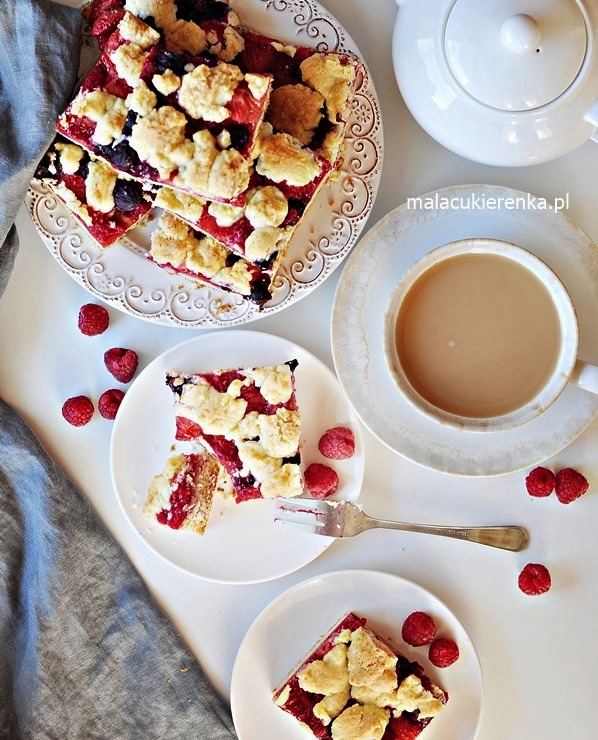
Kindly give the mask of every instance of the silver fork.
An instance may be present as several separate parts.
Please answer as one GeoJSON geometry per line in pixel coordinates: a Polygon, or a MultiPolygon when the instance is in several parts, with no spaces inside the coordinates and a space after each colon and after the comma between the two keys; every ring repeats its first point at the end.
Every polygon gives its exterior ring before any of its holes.
{"type": "Polygon", "coordinates": [[[323,501],[307,499],[283,499],[277,499],[275,518],[275,522],[308,532],[338,538],[351,537],[370,529],[381,528],[429,534],[464,540],[511,551],[521,551],[528,545],[528,532],[520,526],[501,526],[459,527],[416,524],[378,519],[368,516],[360,505],[346,501],[323,501]]]}

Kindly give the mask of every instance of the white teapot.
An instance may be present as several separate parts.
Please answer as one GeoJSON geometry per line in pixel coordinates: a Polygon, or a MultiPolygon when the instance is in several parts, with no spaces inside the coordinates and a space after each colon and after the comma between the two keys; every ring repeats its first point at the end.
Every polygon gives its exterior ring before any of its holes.
{"type": "Polygon", "coordinates": [[[393,39],[393,61],[398,84],[405,102],[420,125],[436,140],[459,155],[482,163],[500,166],[522,166],[536,164],[557,158],[591,139],[598,141],[598,0],[397,0],[399,8],[393,39]]]}

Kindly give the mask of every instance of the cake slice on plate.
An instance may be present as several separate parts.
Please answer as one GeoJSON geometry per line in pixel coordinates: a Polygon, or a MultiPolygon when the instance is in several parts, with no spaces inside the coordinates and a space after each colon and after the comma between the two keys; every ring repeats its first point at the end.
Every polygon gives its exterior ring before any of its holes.
{"type": "Polygon", "coordinates": [[[279,707],[293,716],[317,738],[339,740],[406,740],[414,738],[441,712],[448,699],[448,694],[430,680],[418,663],[410,661],[388,645],[367,626],[367,620],[350,612],[335,626],[293,673],[273,693],[273,700],[279,707]]]}
{"type": "Polygon", "coordinates": [[[271,275],[228,249],[210,236],[200,233],[171,213],[166,213],[158,220],[158,225],[151,238],[151,248],[147,256],[151,261],[171,273],[185,276],[202,284],[214,286],[235,294],[254,303],[260,308],[271,299],[271,275]]]}
{"type": "Polygon", "coordinates": [[[152,207],[154,194],[139,183],[121,176],[103,161],[96,159],[80,146],[57,139],[39,163],[34,176],[48,187],[66,206],[102,249],[107,248],[143,219],[152,207]]]}
{"type": "Polygon", "coordinates": [[[207,524],[220,472],[220,467],[214,458],[207,454],[198,453],[174,455],[167,460],[164,470],[153,478],[148,491],[148,496],[142,512],[147,518],[174,529],[190,530],[198,534],[203,534],[207,524]]]}
{"type": "Polygon", "coordinates": [[[105,46],[101,57],[84,81],[79,92],[58,121],[57,130],[128,176],[157,184],[168,184],[199,196],[219,201],[232,200],[248,188],[257,134],[269,99],[271,76],[242,72],[238,67],[219,60],[211,55],[178,55],[166,50],[160,33],[127,11],[105,46]]]}
{"type": "Polygon", "coordinates": [[[304,488],[300,464],[300,416],[296,401],[294,372],[298,362],[294,360],[277,366],[224,370],[193,374],[167,373],[166,382],[173,392],[175,399],[176,439],[184,441],[194,440],[199,442],[212,454],[231,476],[237,502],[260,498],[292,497],[302,495],[304,488]]]}

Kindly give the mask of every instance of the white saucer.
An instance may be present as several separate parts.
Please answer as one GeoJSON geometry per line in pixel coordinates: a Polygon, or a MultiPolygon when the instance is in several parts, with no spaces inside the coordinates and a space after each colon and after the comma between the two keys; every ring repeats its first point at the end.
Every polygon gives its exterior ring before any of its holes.
{"type": "MultiPolygon", "coordinates": [[[[328,462],[339,474],[340,484],[334,498],[356,500],[360,492],[364,471],[363,445],[359,424],[334,375],[322,362],[302,348],[283,338],[259,332],[223,331],[198,336],[168,350],[147,366],[127,391],[116,418],[111,439],[110,463],[113,482],[121,507],[136,533],[158,554],[174,566],[207,580],[225,583],[253,583],[274,579],[299,569],[321,554],[334,540],[323,537],[305,537],[304,533],[274,524],[274,500],[257,500],[236,504],[232,498],[216,497],[204,536],[172,529],[144,519],[142,510],[151,478],[163,469],[166,460],[172,453],[175,430],[172,393],[165,383],[165,373],[169,370],[191,373],[219,369],[279,364],[296,358],[299,362],[296,372],[296,393],[302,419],[301,448],[304,468],[312,462],[328,462]],[[342,461],[324,461],[317,448],[319,437],[328,428],[339,425],[351,427],[355,435],[356,453],[352,458],[342,461]]],[[[191,443],[176,443],[176,451],[191,450],[191,443]]]]}
{"type": "MultiPolygon", "coordinates": [[[[384,317],[393,290],[406,269],[431,249],[455,240],[476,237],[501,239],[524,247],[545,261],[558,275],[569,291],[578,315],[580,332],[580,359],[598,364],[598,249],[584,232],[568,218],[551,210],[458,210],[445,208],[413,209],[404,204],[379,221],[362,240],[347,262],[337,289],[332,317],[332,349],[338,377],[359,417],[375,436],[397,453],[428,468],[459,475],[488,476],[511,472],[532,466],[558,453],[584,431],[598,413],[598,397],[575,387],[568,387],[557,401],[539,417],[517,429],[488,433],[463,432],[443,426],[419,413],[399,394],[387,368],[383,347],[384,317]]],[[[464,185],[438,191],[439,198],[464,199],[474,194],[480,198],[527,198],[527,194],[500,186],[464,185]]],[[[437,193],[428,193],[421,198],[433,198],[437,193]]]]}
{"type": "Polygon", "coordinates": [[[449,701],[441,714],[431,722],[422,736],[429,740],[445,740],[449,738],[472,740],[477,734],[481,718],[483,685],[480,665],[474,645],[456,616],[432,594],[416,584],[393,575],[371,571],[351,570],[330,573],[302,582],[281,595],[260,614],[250,628],[239,650],[233,669],[231,692],[231,709],[239,740],[306,740],[308,733],[295,719],[272,702],[271,694],[301,662],[326,633],[350,610],[367,619],[370,627],[406,657],[421,664],[430,678],[449,693],[449,701]],[[400,636],[403,622],[412,611],[425,611],[433,617],[439,637],[449,637],[458,643],[460,654],[459,660],[447,669],[435,669],[428,660],[426,647],[414,648],[405,644],[400,636]]]}

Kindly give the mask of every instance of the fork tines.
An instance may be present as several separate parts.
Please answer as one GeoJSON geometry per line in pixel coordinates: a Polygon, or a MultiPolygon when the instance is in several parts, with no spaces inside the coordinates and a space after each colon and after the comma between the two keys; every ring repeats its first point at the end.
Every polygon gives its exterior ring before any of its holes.
{"type": "Polygon", "coordinates": [[[313,500],[289,498],[276,499],[276,505],[274,522],[312,533],[316,533],[323,526],[327,507],[326,502],[313,500]]]}

